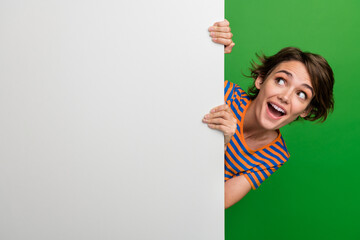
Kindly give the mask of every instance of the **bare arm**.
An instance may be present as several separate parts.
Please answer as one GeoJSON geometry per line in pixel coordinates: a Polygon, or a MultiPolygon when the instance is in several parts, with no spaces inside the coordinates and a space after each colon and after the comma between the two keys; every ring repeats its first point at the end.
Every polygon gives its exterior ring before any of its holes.
{"type": "Polygon", "coordinates": [[[251,190],[251,186],[247,179],[246,179],[244,175],[234,177],[225,182],[225,208],[227,208],[233,205],[239,201],[251,190]]]}
{"type": "MultiPolygon", "coordinates": [[[[226,147],[236,130],[237,121],[226,103],[211,110],[209,114],[205,115],[203,122],[208,124],[209,127],[224,132],[224,149],[226,152],[226,147]]],[[[228,180],[225,184],[225,208],[227,208],[239,201],[251,190],[251,186],[243,174],[242,176],[238,176],[228,180]]],[[[217,22],[212,26],[208,29],[213,42],[218,43],[224,45],[224,53],[230,53],[235,44],[232,40],[233,35],[231,31],[229,22],[225,19],[225,21],[217,22]]]]}

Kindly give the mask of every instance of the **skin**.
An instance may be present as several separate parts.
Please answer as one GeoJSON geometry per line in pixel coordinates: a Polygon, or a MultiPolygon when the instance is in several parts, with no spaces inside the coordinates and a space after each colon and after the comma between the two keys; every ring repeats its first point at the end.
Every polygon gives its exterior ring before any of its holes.
{"type": "Polygon", "coordinates": [[[223,132],[224,134],[224,151],[226,151],[226,146],[230,141],[232,136],[235,134],[237,121],[232,112],[230,108],[227,104],[226,104],[213,108],[210,112],[210,113],[205,115],[203,119],[203,122],[208,124],[209,128],[218,130],[223,132]]]}
{"type": "Polygon", "coordinates": [[[259,76],[255,82],[255,86],[260,90],[258,95],[255,100],[251,103],[246,113],[244,123],[244,135],[249,147],[255,150],[273,141],[277,136],[277,130],[293,121],[298,117],[305,117],[310,110],[309,105],[313,97],[313,89],[309,75],[304,64],[298,61],[287,61],[279,64],[271,73],[265,81],[259,76]],[[283,109],[286,113],[280,117],[274,116],[269,110],[269,102],[283,109]]]}
{"type": "MultiPolygon", "coordinates": [[[[211,109],[209,114],[205,115],[202,121],[205,123],[207,123],[209,128],[221,131],[224,133],[224,150],[226,150],[226,146],[229,142],[231,138],[235,133],[236,129],[236,120],[233,115],[228,105],[224,104],[211,109]]],[[[231,53],[232,49],[236,44],[232,41],[232,35],[231,30],[229,22],[225,19],[224,21],[217,22],[212,25],[214,26],[209,27],[208,30],[213,42],[218,43],[224,45],[224,53],[231,53]]]]}
{"type": "Polygon", "coordinates": [[[208,29],[213,42],[218,43],[224,45],[224,53],[231,53],[232,49],[235,45],[235,44],[232,40],[233,33],[232,35],[230,27],[229,22],[225,19],[224,21],[213,23],[215,24],[208,29]]]}
{"type": "MultiPolygon", "coordinates": [[[[243,128],[244,139],[249,147],[254,150],[261,148],[274,140],[278,135],[278,129],[292,122],[298,117],[306,117],[310,110],[310,103],[313,97],[313,91],[310,77],[303,63],[296,61],[286,61],[279,64],[270,74],[266,79],[259,77],[255,80],[255,85],[259,90],[258,96],[253,100],[249,106],[245,116],[243,128]],[[280,107],[286,113],[282,116],[278,117],[270,112],[269,103],[275,104],[278,108],[280,107]]],[[[224,132],[224,139],[225,149],[231,138],[235,134],[236,128],[236,120],[230,108],[225,104],[212,109],[209,114],[204,115],[203,122],[207,124],[209,128],[218,130],[224,132]]],[[[251,189],[251,185],[243,175],[228,180],[225,184],[225,209],[240,201],[251,189]]],[[[229,22],[226,20],[215,23],[209,30],[214,42],[224,45],[224,53],[230,53],[234,44],[231,39],[232,35],[230,31],[229,22]]]]}

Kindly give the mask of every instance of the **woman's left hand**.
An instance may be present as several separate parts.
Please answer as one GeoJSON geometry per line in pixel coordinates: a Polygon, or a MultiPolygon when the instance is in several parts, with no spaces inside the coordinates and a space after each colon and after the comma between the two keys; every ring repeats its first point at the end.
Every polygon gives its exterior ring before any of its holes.
{"type": "Polygon", "coordinates": [[[203,122],[207,124],[209,128],[218,130],[223,132],[224,134],[224,141],[225,151],[227,145],[230,141],[233,135],[235,134],[237,126],[237,121],[232,112],[230,108],[227,104],[223,104],[212,109],[209,114],[206,114],[203,119],[203,122]]]}
{"type": "Polygon", "coordinates": [[[210,27],[209,28],[210,36],[212,37],[212,41],[224,45],[224,52],[227,53],[231,53],[232,49],[233,48],[235,44],[232,40],[233,35],[229,26],[230,23],[225,19],[224,21],[214,23],[214,25],[210,27]]]}

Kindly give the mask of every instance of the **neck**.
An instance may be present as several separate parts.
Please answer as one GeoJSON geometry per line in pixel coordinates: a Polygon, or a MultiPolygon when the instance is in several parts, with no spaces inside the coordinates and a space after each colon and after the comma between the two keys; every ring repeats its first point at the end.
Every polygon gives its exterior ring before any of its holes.
{"type": "Polygon", "coordinates": [[[271,141],[275,139],[278,134],[279,133],[275,130],[271,130],[265,129],[261,126],[257,120],[256,115],[255,109],[256,103],[256,99],[254,99],[249,106],[245,114],[243,126],[243,134],[245,139],[252,138],[250,139],[255,139],[261,141],[271,141]]]}

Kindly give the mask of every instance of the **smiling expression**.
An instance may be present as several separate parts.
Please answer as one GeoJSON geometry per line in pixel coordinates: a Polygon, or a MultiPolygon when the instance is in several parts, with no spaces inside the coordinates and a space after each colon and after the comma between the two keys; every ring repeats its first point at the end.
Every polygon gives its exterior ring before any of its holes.
{"type": "Polygon", "coordinates": [[[314,92],[308,72],[304,64],[298,61],[287,61],[279,64],[264,81],[261,77],[258,77],[255,82],[255,86],[260,90],[259,93],[253,102],[255,106],[255,115],[259,123],[264,129],[271,130],[278,129],[293,121],[299,116],[306,117],[310,109],[309,105],[313,97],[314,92]]]}

